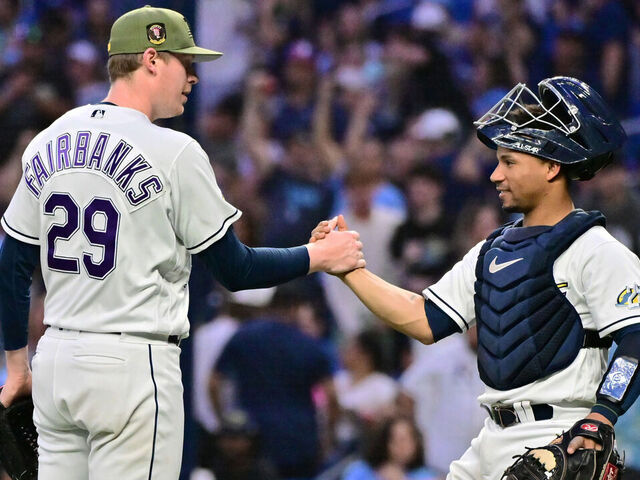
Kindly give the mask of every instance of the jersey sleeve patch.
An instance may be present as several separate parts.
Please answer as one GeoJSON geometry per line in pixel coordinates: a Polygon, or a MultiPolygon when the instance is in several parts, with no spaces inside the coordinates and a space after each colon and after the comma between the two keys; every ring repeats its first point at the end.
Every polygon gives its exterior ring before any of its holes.
{"type": "Polygon", "coordinates": [[[640,309],[640,288],[636,282],[635,284],[630,286],[626,286],[623,290],[618,293],[615,303],[616,307],[626,307],[629,309],[640,309]]]}
{"type": "Polygon", "coordinates": [[[599,393],[609,397],[613,400],[619,402],[622,400],[629,385],[638,367],[638,360],[627,357],[617,357],[613,363],[604,381],[599,393]]]}

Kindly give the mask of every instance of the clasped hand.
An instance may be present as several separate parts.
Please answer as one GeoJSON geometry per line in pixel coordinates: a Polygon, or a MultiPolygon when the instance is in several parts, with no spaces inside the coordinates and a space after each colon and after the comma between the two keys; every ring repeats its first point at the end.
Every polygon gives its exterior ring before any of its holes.
{"type": "Polygon", "coordinates": [[[342,274],[358,268],[362,268],[366,266],[362,249],[362,243],[357,232],[349,230],[343,215],[339,215],[329,220],[322,221],[312,230],[308,245],[311,263],[310,271],[324,271],[331,274],[342,274]]]}

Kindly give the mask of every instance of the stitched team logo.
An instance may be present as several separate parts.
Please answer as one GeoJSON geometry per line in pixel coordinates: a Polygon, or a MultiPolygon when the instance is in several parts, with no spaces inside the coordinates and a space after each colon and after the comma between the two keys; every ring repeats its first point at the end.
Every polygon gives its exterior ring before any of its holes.
{"type": "Polygon", "coordinates": [[[149,41],[155,45],[160,45],[166,41],[166,30],[164,24],[160,23],[155,23],[157,24],[152,24],[147,27],[147,34],[149,41]]]}
{"type": "Polygon", "coordinates": [[[626,286],[618,295],[616,305],[618,307],[627,307],[631,309],[640,308],[640,287],[636,283],[633,287],[626,286]]]}
{"type": "Polygon", "coordinates": [[[582,425],[581,424],[580,428],[587,431],[592,432],[597,432],[598,430],[598,426],[594,424],[586,423],[582,425]]]}

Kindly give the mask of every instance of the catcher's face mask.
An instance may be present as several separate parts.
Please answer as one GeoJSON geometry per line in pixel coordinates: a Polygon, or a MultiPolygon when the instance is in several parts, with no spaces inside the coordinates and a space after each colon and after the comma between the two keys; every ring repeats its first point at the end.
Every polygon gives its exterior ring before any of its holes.
{"type": "Polygon", "coordinates": [[[553,96],[547,95],[547,105],[540,100],[537,95],[533,92],[523,83],[519,83],[485,114],[473,124],[480,128],[495,125],[500,125],[503,134],[524,128],[536,121],[548,125],[549,129],[558,129],[567,136],[580,128],[580,120],[576,117],[577,107],[569,105],[565,99],[560,95],[552,84],[547,85],[553,96]],[[516,108],[525,113],[519,121],[509,117],[516,108]],[[539,108],[532,109],[532,105],[539,108]],[[560,111],[563,118],[559,117],[560,111]]]}

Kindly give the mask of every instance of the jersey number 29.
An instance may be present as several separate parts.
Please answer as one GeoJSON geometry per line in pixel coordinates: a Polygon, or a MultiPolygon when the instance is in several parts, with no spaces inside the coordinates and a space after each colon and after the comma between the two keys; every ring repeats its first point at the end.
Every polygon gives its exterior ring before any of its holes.
{"type": "Polygon", "coordinates": [[[85,236],[91,245],[101,247],[103,253],[101,260],[95,261],[92,254],[83,251],[82,262],[87,273],[91,278],[103,279],[115,268],[116,256],[117,237],[120,218],[120,214],[110,199],[97,197],[92,199],[82,210],[71,196],[67,193],[56,192],[51,194],[44,204],[44,215],[54,215],[57,209],[62,209],[66,215],[66,221],[61,224],[52,224],[47,233],[47,259],[48,267],[52,270],[67,273],[80,273],[78,258],[58,256],[55,253],[56,240],[68,240],[80,229],[80,225],[85,236]],[[97,215],[102,215],[104,219],[102,227],[98,228],[95,224],[97,215]]]}

